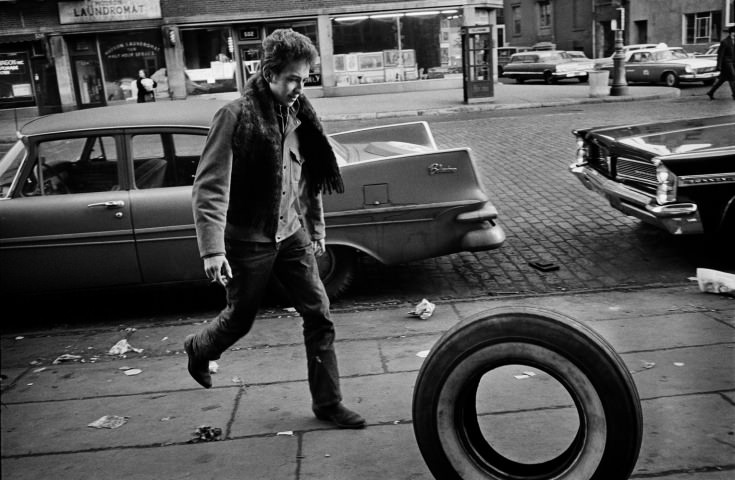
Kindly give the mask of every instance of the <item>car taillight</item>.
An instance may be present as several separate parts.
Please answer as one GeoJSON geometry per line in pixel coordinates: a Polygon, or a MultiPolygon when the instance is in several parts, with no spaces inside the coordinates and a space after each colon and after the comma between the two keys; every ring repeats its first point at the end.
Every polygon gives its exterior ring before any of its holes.
{"type": "Polygon", "coordinates": [[[676,195],[677,179],[676,175],[672,172],[658,159],[654,159],[653,161],[656,168],[656,176],[657,182],[656,199],[658,203],[662,205],[676,201],[676,195]]]}

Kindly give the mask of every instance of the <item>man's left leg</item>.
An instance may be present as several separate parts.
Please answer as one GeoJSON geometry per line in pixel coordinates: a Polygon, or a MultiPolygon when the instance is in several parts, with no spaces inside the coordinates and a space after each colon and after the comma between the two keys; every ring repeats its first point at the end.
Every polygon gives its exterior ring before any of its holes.
{"type": "Polygon", "coordinates": [[[333,323],[330,318],[329,300],[319,275],[318,268],[309,237],[303,229],[281,243],[274,267],[274,273],[287,290],[295,308],[303,318],[303,331],[307,360],[309,386],[312,397],[312,408],[318,419],[331,421],[341,428],[362,428],[366,421],[359,415],[343,406],[341,393],[337,359],[334,346],[335,331],[333,323]]]}

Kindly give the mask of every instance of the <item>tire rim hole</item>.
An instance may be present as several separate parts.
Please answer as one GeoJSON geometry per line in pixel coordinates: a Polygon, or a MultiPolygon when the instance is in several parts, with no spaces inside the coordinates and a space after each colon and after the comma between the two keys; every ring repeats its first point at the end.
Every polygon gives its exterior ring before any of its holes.
{"type": "Polygon", "coordinates": [[[573,445],[579,433],[581,424],[579,412],[572,397],[564,386],[551,375],[536,367],[522,364],[510,364],[487,371],[480,380],[474,399],[475,418],[467,418],[467,422],[477,422],[480,436],[495,453],[504,459],[502,463],[512,470],[525,470],[529,467],[565,463],[576,449],[573,445]]]}

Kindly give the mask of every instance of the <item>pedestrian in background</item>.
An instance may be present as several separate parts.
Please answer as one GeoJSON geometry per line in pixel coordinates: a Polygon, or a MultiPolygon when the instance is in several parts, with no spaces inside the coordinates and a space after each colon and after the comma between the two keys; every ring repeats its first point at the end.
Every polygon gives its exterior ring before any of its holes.
{"type": "Polygon", "coordinates": [[[155,102],[155,89],[157,86],[157,81],[147,77],[145,70],[141,69],[138,73],[139,77],[136,81],[137,91],[137,103],[155,102]]]}
{"type": "Polygon", "coordinates": [[[723,39],[718,47],[717,66],[720,73],[716,82],[707,93],[711,101],[714,99],[714,94],[719,87],[726,82],[728,82],[731,90],[731,95],[735,101],[735,25],[728,28],[728,36],[723,39]]]}
{"type": "Polygon", "coordinates": [[[295,308],[302,317],[308,376],[313,411],[317,418],[332,422],[340,428],[361,428],[366,424],[363,418],[343,405],[334,343],[335,329],[330,317],[329,300],[320,277],[315,256],[325,251],[325,230],[322,193],[342,192],[344,188],[336,159],[315,111],[302,91],[318,53],[308,37],[288,29],[277,29],[263,41],[262,69],[250,78],[241,97],[223,107],[215,114],[197,171],[193,187],[193,207],[199,248],[207,278],[226,287],[227,305],[201,332],[186,337],[184,345],[188,356],[188,370],[192,377],[205,388],[212,387],[208,361],[218,359],[223,352],[249,332],[272,273],[286,287],[295,308]]]}

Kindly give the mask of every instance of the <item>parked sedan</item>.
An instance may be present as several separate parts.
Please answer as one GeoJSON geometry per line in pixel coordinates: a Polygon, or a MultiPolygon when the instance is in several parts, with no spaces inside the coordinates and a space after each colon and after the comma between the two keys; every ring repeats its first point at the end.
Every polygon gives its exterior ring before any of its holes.
{"type": "Polygon", "coordinates": [[[562,79],[576,78],[581,82],[587,81],[589,71],[595,69],[592,61],[581,61],[573,59],[566,51],[547,50],[545,51],[531,51],[513,54],[504,69],[503,76],[508,78],[515,79],[518,84],[528,80],[543,80],[548,84],[555,83],[562,79]]]}
{"type": "Polygon", "coordinates": [[[573,132],[577,139],[576,162],[570,166],[571,172],[589,189],[600,194],[616,209],[677,235],[708,233],[735,241],[735,123],[735,115],[627,126],[581,129],[573,132]]]}
{"type": "MultiPolygon", "coordinates": [[[[640,50],[632,52],[624,65],[627,82],[662,83],[670,87],[676,87],[683,82],[702,82],[708,85],[713,83],[719,74],[716,61],[705,58],[692,57],[680,50],[668,48],[661,48],[649,50],[640,50]]],[[[605,66],[601,68],[612,71],[613,66],[605,66]]]]}
{"type": "MultiPolygon", "coordinates": [[[[99,108],[42,117],[23,126],[19,140],[0,161],[0,291],[3,295],[61,290],[198,281],[205,279],[197,248],[191,205],[191,186],[213,113],[224,104],[214,100],[125,105],[99,108]]],[[[342,132],[331,137],[347,190],[341,195],[326,195],[324,200],[327,229],[327,253],[319,258],[322,277],[332,298],[345,291],[353,278],[357,252],[362,252],[386,264],[396,264],[464,251],[490,250],[502,246],[505,234],[497,222],[497,213],[481,184],[470,150],[463,148],[439,150],[425,121],[342,132]]]]}

